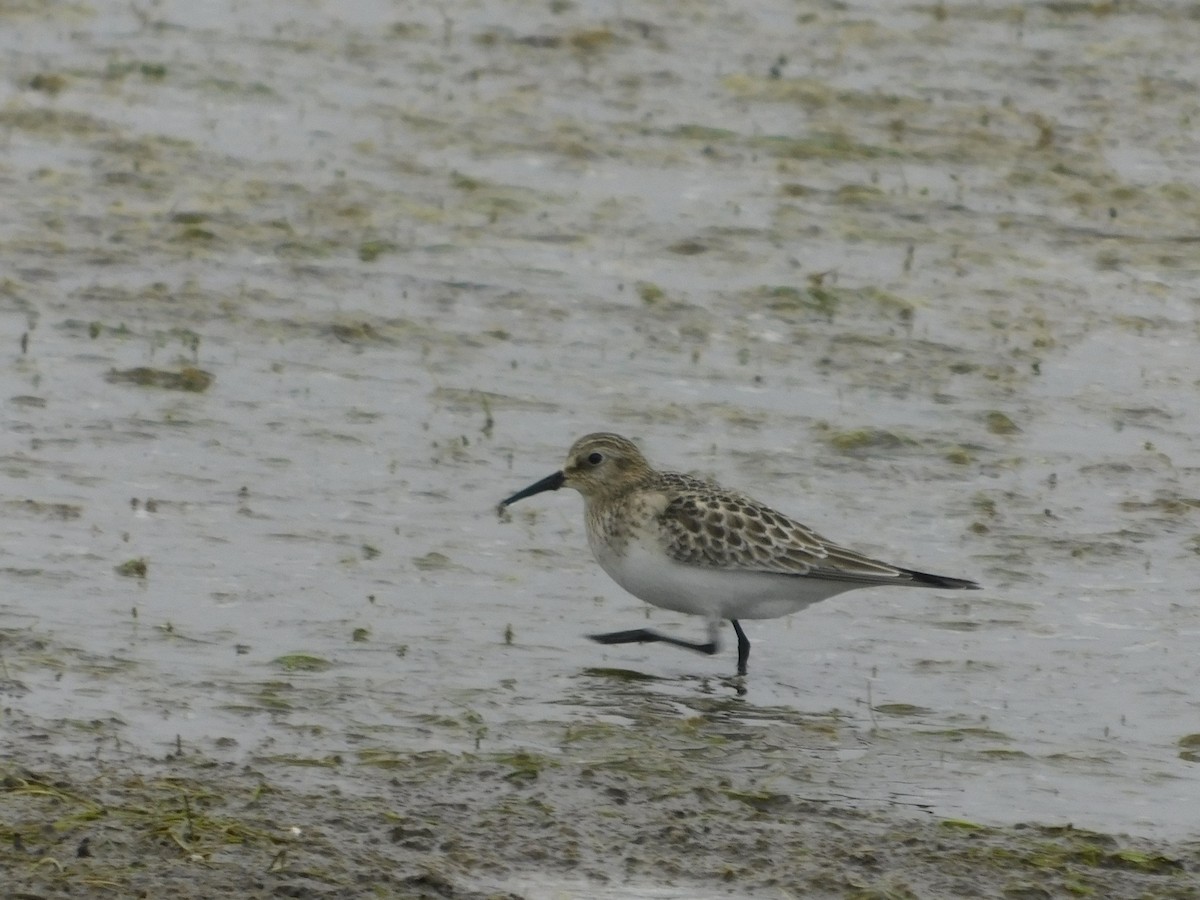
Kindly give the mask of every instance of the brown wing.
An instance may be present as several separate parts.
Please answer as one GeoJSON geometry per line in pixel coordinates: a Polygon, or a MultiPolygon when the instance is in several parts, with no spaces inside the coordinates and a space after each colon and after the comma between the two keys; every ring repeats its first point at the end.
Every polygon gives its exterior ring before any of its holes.
{"type": "Polygon", "coordinates": [[[687,476],[671,475],[672,492],[660,519],[667,537],[666,551],[674,559],[692,565],[780,574],[884,583],[905,580],[906,570],[888,565],[832,543],[809,528],[745,496],[717,488],[687,476]]]}

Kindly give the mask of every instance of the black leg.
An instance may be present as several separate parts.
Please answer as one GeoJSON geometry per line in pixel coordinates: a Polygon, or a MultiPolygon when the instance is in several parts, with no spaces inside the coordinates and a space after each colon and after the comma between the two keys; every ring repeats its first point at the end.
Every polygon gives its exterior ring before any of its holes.
{"type": "Polygon", "coordinates": [[[747,672],[747,664],[750,651],[750,643],[738,621],[734,619],[730,619],[736,634],[738,642],[738,675],[745,675],[747,672]]]}
{"type": "MultiPolygon", "coordinates": [[[[711,655],[716,653],[718,649],[717,641],[711,641],[704,643],[686,641],[675,637],[659,633],[649,629],[635,629],[633,630],[587,635],[590,639],[603,644],[612,644],[662,642],[711,655]]],[[[741,651],[741,642],[744,638],[739,629],[739,654],[741,651]]],[[[745,649],[748,654],[748,641],[745,649]]]]}

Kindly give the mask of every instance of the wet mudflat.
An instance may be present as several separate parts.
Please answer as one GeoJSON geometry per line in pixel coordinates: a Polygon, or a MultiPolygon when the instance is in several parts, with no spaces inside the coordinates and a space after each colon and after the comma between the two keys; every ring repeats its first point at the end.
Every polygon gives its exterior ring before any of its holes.
{"type": "Polygon", "coordinates": [[[605,897],[1200,896],[1200,656],[1197,309],[1197,18],[1188,4],[902,5],[483,3],[361,3],[6,6],[0,13],[5,78],[0,85],[0,307],[5,446],[0,453],[0,753],[0,871],[13,895],[605,897]],[[663,647],[598,647],[582,635],[646,623],[694,638],[700,626],[625,597],[588,557],[577,496],[542,495],[498,518],[495,502],[556,468],[573,438],[600,427],[635,436],[654,463],[720,478],[845,542],[893,561],[985,583],[978,594],[864,590],[783,621],[745,623],[754,647],[748,679],[733,681],[733,647],[710,659],[663,647]]]}

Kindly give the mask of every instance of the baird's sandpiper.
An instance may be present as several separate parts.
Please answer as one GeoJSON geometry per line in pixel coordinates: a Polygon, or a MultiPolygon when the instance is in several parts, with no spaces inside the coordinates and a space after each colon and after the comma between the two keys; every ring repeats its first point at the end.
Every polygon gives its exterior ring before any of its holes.
{"type": "Polygon", "coordinates": [[[773,618],[793,613],[825,599],[852,589],[889,585],[952,589],[979,589],[974,581],[925,573],[882,562],[831,542],[804,525],[744,495],[683,474],[655,471],[631,441],[613,433],[592,433],[573,443],[564,468],[502,501],[501,508],[538,493],[570,487],[583,494],[588,542],[600,566],[622,587],[649,604],[707,618],[708,642],[691,642],[645,628],[589,636],[600,643],[664,642],[710,654],[718,652],[721,619],[730,619],[738,640],[738,674],[745,675],[750,644],[738,620],[773,618]]]}

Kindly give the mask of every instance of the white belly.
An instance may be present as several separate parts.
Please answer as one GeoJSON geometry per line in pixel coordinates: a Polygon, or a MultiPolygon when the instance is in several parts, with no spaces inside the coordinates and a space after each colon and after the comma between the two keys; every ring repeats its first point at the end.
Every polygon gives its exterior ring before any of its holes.
{"type": "Polygon", "coordinates": [[[703,616],[710,620],[775,618],[796,612],[814,603],[861,585],[792,576],[698,567],[680,564],[631,540],[625,547],[622,555],[615,554],[605,545],[592,545],[593,552],[603,569],[624,589],[652,605],[680,612],[703,616]]]}

